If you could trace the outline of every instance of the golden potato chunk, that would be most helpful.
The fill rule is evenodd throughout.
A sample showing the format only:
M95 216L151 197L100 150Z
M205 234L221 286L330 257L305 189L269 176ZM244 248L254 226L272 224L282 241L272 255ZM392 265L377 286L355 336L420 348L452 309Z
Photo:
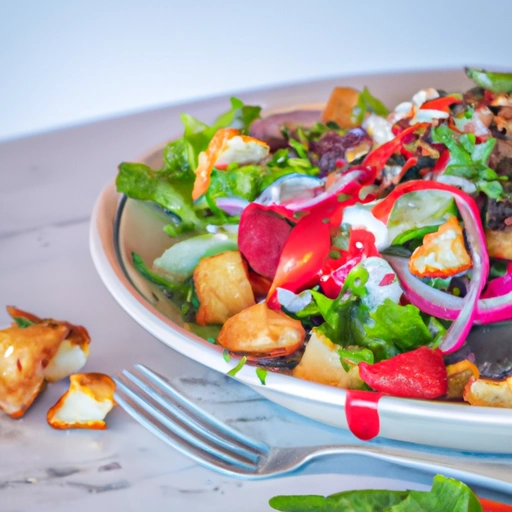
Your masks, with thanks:
M255 304L254 296L248 276L247 270L238 251L229 251L210 257L204 258L200 261L193 274L194 283L200 304L196 317L197 323L201 325L212 324L222 324L231 317L243 310Z
M463 396L464 390L468 382L471 378L478 379L479 377L479 371L475 364L465 358L464 360L458 362L447 366L446 368L448 381L448 390L446 398L450 400L457 399L461 399Z
M267 307L266 303L260 303L245 309L228 320L224 325L217 340L220 345L233 352L239 352L279 356L292 354L302 346L305 336L305 331L300 321L291 318L281 311L273 310Z
M112 378L104 374L98 373L87 373L83 374L74 374L70 376L70 388L47 413L47 420L50 426L56 429L66 429L77 428L102 430L106 428L105 417L115 405L114 396L116 385Z
M344 87L336 87L332 92L328 102L325 107L322 113L322 121L325 123L329 121L334 121L342 128L352 128L356 126L353 117L353 110L357 105L359 97L359 91L352 88Z
M82 326L70 324L70 322L54 320L50 321L55 324L63 325L70 330L66 338L60 345L56 353L50 360L46 362L44 369L44 378L49 382L55 382L70 375L79 371L86 363L89 353L90 336L87 330ZM15 321L23 320L36 324L47 321L42 319L31 313L22 310L13 306L7 306L7 310L9 314Z
M306 346L306 348L300 362L293 371L293 376L303 379L319 383L346 389L360 389L364 384L360 377L357 365L351 368L349 372L345 371L340 361L338 350L339 347L333 343L326 337L315 329L313 329L312 335Z
M512 226L507 226L503 231L496 231L488 229L486 231L486 243L488 251L490 257L494 257L502 259L512 260Z
M482 378L477 379L471 378L464 389L463 399L472 405L481 406L507 408L512 408L512 376L500 381Z
M39 323L31 325L25 328L21 328L14 325L6 329L0 331L0 408L13 418L20 418L25 412L42 389L45 379L44 372L46 367L58 351L61 344L68 334L70 329L65 325L48 320L44 320Z

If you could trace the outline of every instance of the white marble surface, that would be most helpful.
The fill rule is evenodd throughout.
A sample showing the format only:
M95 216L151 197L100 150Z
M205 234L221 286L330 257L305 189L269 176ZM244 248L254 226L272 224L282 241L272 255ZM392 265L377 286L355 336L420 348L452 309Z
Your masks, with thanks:
M119 161L134 159L163 140L176 119L169 119L170 111L165 109L78 127L0 144L0 305L13 304L42 316L52 316L85 325L92 335L91 355L85 369L113 374L139 361L172 378L191 399L202 403L232 425L257 438L276 444L353 443L351 435L305 419L265 400L240 384L204 368L167 348L146 333L119 308L96 276L88 250L89 216L94 202L102 187L114 178ZM0 510L4 512L73 510L77 512L96 510L166 510L257 511L268 510L267 499L278 493L330 493L349 488L378 486L425 488L432 476L353 456L313 463L292 477L254 483L223 477L201 468L156 439L118 408L108 417L108 431L54 431L46 423L46 411L66 389L65 381L49 386L22 420L15 421L0 415ZM8 322L6 311L0 310L0 325ZM482 489L482 495L494 496Z

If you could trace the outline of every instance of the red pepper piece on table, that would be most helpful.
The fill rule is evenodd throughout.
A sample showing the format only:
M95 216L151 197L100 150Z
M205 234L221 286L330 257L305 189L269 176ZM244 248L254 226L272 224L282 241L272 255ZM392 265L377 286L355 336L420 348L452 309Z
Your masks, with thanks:
M394 396L407 398L434 399L444 395L447 391L447 374L441 351L431 349L427 347L421 347L415 350L398 355L392 358L372 365L365 362L359 363L360 378L374 390Z
M483 512L512 512L512 506L481 498L478 498L483 508Z

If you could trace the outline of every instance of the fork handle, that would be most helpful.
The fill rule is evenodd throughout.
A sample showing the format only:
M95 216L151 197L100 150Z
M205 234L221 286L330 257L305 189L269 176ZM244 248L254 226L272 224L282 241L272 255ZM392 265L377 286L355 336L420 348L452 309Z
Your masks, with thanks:
M393 463L398 465L434 474L438 473L458 479L470 485L476 485L505 493L512 493L512 463L506 463L496 460L473 460L476 458L447 456L419 451L414 451L397 448L385 448L369 446L339 446L334 445L328 446L296 449L295 460L301 459L300 465L317 458L322 457L341 455L358 455Z

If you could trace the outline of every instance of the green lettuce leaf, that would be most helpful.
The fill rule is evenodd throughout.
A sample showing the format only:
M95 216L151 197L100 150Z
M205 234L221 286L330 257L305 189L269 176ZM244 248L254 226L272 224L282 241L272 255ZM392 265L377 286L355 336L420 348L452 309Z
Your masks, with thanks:
M340 357L340 361L344 369L348 372L352 367L357 365L361 362L366 362L372 365L375 361L374 353L370 350L365 348L352 348L350 349L339 349L338 353Z
M176 179L175 175L164 168L160 171L154 171L144 164L140 163L122 163L119 167L119 171L116 181L117 190L131 198L146 201L150 201L175 214L179 217L182 230L189 229L199 229L204 225L195 212L192 202L191 193L194 182L190 179Z
M217 119L211 127L191 115L182 114L181 118L184 128L183 137L168 143L163 152L164 163L161 170L153 170L143 163L122 163L119 167L119 171L116 182L118 192L123 193L132 198L156 203L179 217L180 221L166 226L165 231L173 237L185 230L202 229L203 223L196 213L197 206L192 203L191 194L195 178L194 170L197 166L198 154L205 149L218 129L228 127L240 129L243 133L247 133L252 122L259 117L261 107L246 105L238 98L231 98L231 108ZM253 196L255 187L251 182L251 173L241 173L238 177L241 182L237 184L233 176L219 184L216 189L226 189L234 188L234 191ZM229 181L228 185L223 182Z
M478 499L468 486L456 480L439 475L434 478L433 486L430 492L411 491L408 497L400 503L389 508L387 512L482 512L483 508Z
M478 499L468 486L456 480L439 475L434 478L432 489L428 492L420 491L359 490L338 493L326 497L315 495L276 496L269 500L269 504L273 509L285 512L482 512L483 508Z
M475 135L471 133L459 135L444 124L432 129L432 138L434 142L443 143L448 149L450 153L450 159L444 173L450 175L461 177L471 181L478 189L492 199L498 199L502 197L503 193L503 188L499 180L501 179L496 172L486 164L496 143L496 139L492 138L483 143L477 144Z
M326 497L314 495L304 496L277 496L270 499L269 504L274 509L285 512L382 512L391 507L402 502L408 495L407 491L367 490L363 491L348 491L339 493Z
M253 165L249 165L229 170L221 171L214 169L212 170L210 186L208 190L209 198L214 199L221 197L237 197L252 201L259 195L261 187L261 179L262 175L265 171L261 166Z
M376 361L388 359L400 353L409 351L425 345L432 345L440 339L442 326L436 321L435 328L429 329L432 317L423 314L416 306L410 305L402 306L387 298L373 311L363 303L362 299L367 293L365 285L368 278L368 272L362 265L358 265L351 271L339 296L332 300L316 290L310 290L313 300L310 304L295 315L301 320L313 316L321 315L324 321L318 328L326 337L343 348L357 346L371 351Z
M374 327L367 326L365 330L368 337L385 341L393 344L402 352L410 351L421 346L428 345L432 340L432 335L423 320L419 309L415 306L409 304L404 306L397 304L388 298L386 298L383 303L373 312L369 315L374 321Z
M187 155L189 166L193 169L197 168L198 156L201 151L204 151L215 134L219 129L230 127L238 129L245 134L249 132L250 124L260 116L261 107L245 105L241 100L233 97L231 100L231 109L219 116L213 125L209 126L191 115L185 114L181 114L181 120L184 127L184 132L183 139L187 145Z
M371 94L366 86L359 95L357 104L354 109L353 116L355 120L356 124L360 125L363 121L367 113L372 112L380 116L385 117L389 114L389 111L385 105L379 100Z

